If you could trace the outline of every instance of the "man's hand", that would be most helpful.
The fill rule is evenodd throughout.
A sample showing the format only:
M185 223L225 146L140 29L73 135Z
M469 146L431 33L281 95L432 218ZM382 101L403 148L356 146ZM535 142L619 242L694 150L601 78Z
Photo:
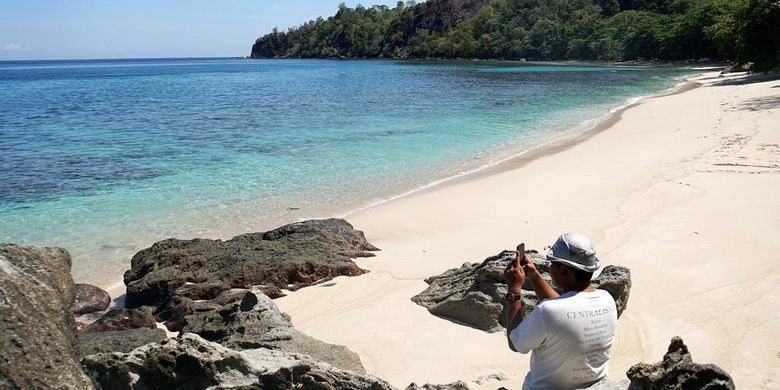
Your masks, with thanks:
M520 294L526 277L524 269L520 264L522 263L527 265L532 263L527 257L525 253L518 251L516 258L507 265L504 274L508 290L515 294ZM535 268L533 268L534 272Z
M533 261L530 260L527 255L524 255L525 259L524 258L524 263L522 260L520 263L527 278L533 278L539 275L539 272L535 265Z
M520 296L526 275L522 266L530 262L525 253L523 244L519 245L516 257L505 268L504 274L508 290L510 293ZM507 337L509 348L513 351L517 351L513 344L511 337L512 332L522 320L520 315L522 304L522 300L517 300L513 303L508 303L507 318Z

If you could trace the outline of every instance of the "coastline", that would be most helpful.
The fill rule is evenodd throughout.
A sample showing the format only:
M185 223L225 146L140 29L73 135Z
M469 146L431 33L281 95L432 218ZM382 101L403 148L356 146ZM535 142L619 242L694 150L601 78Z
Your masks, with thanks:
M681 77L679 83L674 86L654 94L630 97L624 104L612 109L606 114L587 119L570 127L570 129L549 136L538 142L513 151L508 156L480 165L470 166L458 173L440 178L436 178L431 181L410 189L393 193L388 193L386 197L356 207L337 210L331 210L330 214L326 213L318 217L299 218L298 222L310 218L326 218L330 215L335 215L339 218L348 218L352 215L402 198L430 191L434 191L440 187L469 181L483 176L487 176L518 168L533 160L544 156L561 152L609 128L619 120L623 112L648 100L682 93L700 86L697 82L688 81L703 75L700 73ZM593 64L593 66L605 66L606 64ZM547 65L555 62L539 62Z
M780 231L777 136L766 132L769 124L779 124L771 87L780 83L773 81L731 85L718 80L740 80L744 77L707 74L695 78L703 87L643 101L620 112L613 121L579 141L476 174L349 214L348 220L383 251L375 258L358 260L358 265L372 272L358 278L337 278L332 285L307 288L276 301L282 310L290 314L296 327L316 338L346 346L359 353L368 371L400 386L414 382L448 383L461 378L474 388L520 387L529 357L508 352L503 334L487 334L431 315L408 299L425 288L424 279L466 262L478 262L524 240L529 248L541 250L564 231L580 231L595 240L604 263L624 265L632 270L634 285L627 311L620 321L610 377L620 380L628 367L640 361L655 362L664 353L670 337L680 335L696 353L696 361L716 363L732 374L739 388L776 388L779 318L766 310L778 306L777 289L780 272L772 255L780 249L777 244L760 238ZM721 313L738 313L756 322L748 326ZM504 375L508 381L489 380L478 386L474 381L492 375ZM739 211L722 217L726 204ZM733 268L731 258L745 267ZM747 289L750 300L737 293Z
M120 225L108 227L112 237L88 246L83 245L76 250L69 248L75 257L91 260L78 262L73 271L78 281L102 286L113 293L123 288L121 275L127 268L128 260L137 252L160 240L171 237L183 239L200 237L216 239L226 239L251 231L269 230L287 223L309 219L337 216L349 218L352 214L401 198L482 175L488 175L504 169L511 169L513 162L535 158L589 134L597 132L627 108L641 101L679 91L686 76L675 76L675 85L659 91L637 96L630 96L599 107L593 113L559 121L551 126L553 134L540 133L531 137L524 132L515 139L507 140L503 146L493 149L487 149L477 155L465 155L419 172L406 180L366 185L353 177L331 183L329 187L338 189L339 197L334 197L334 191L323 193L329 201L311 200L315 193L309 193L304 184L290 197L281 192L259 197L249 197L158 215L153 218L165 233L156 235L141 231L132 231ZM90 237L88 233L78 237ZM101 262L94 264L97 258Z

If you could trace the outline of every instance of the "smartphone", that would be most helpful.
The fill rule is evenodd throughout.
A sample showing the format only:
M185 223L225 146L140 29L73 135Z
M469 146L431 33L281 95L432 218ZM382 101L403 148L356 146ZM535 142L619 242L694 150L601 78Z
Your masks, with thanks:
M525 266L527 263L527 259L525 256L525 245L524 243L520 243L516 248L518 253L521 257L520 262L520 266Z

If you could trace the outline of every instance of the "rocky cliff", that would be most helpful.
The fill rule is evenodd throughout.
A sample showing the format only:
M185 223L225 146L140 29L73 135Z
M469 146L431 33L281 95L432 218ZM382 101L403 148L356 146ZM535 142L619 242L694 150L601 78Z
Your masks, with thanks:
M74 285L70 274L71 258L67 251L60 248L38 247L10 244L0 244L0 336L0 388L6 389L61 388L84 389L90 387L90 383L79 368L77 335L72 311L74 296Z

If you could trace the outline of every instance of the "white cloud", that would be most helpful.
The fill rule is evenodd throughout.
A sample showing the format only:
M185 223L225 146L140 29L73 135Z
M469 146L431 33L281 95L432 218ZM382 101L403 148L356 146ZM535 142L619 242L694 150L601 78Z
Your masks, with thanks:
M22 51L26 49L21 45L16 43L8 43L3 47L3 51Z

